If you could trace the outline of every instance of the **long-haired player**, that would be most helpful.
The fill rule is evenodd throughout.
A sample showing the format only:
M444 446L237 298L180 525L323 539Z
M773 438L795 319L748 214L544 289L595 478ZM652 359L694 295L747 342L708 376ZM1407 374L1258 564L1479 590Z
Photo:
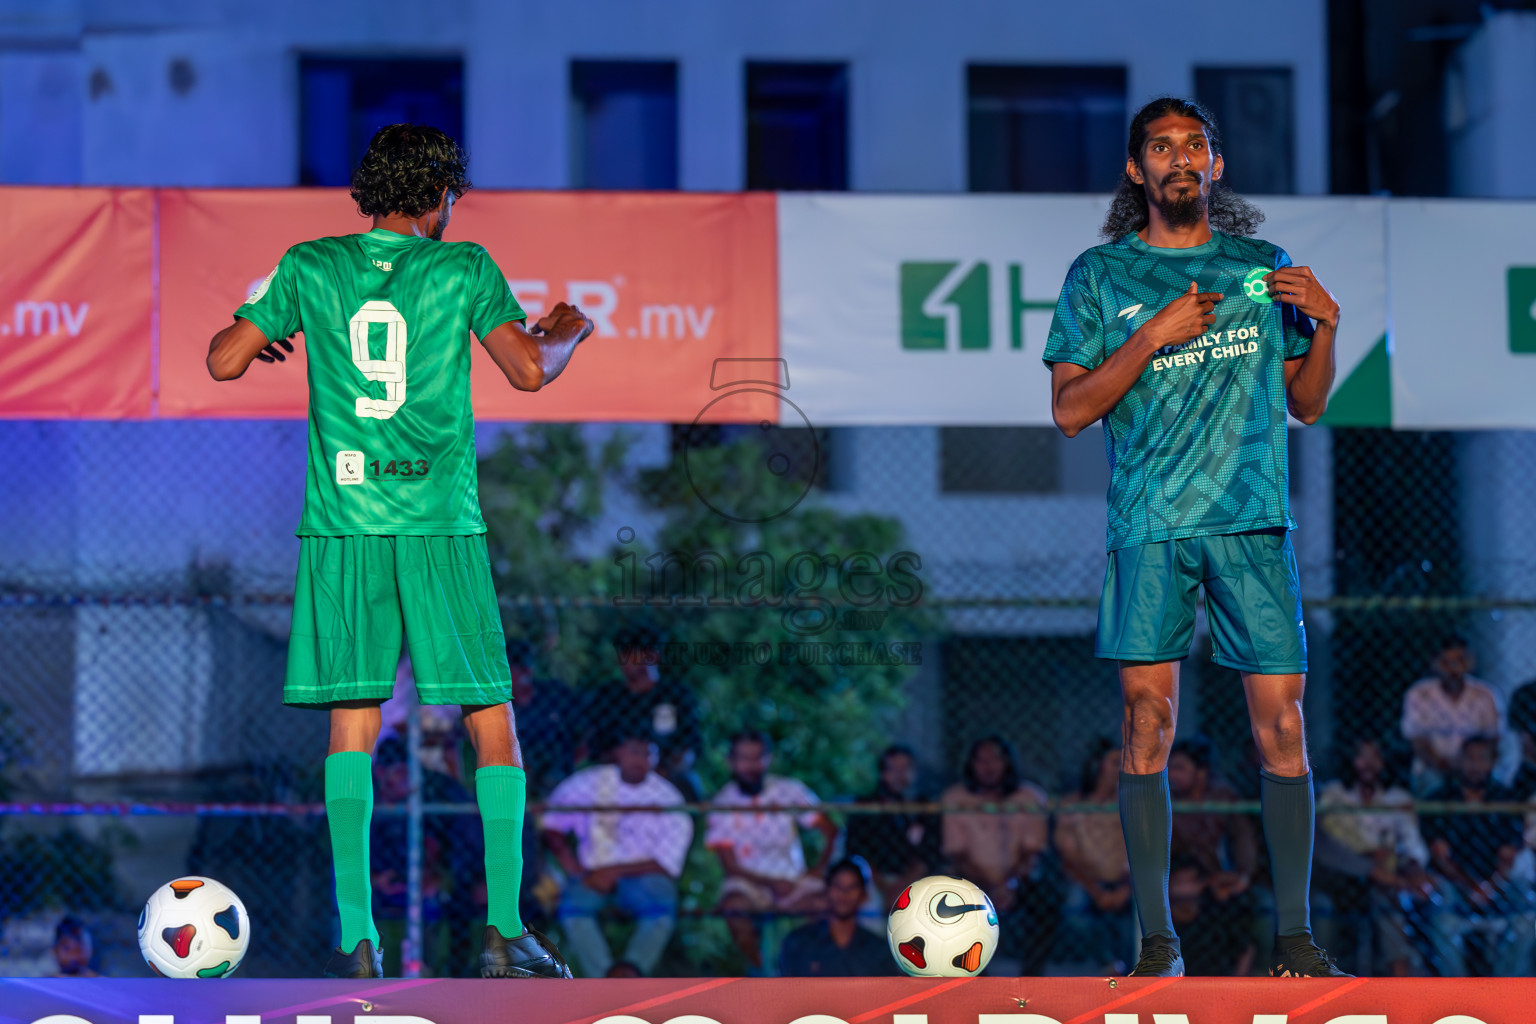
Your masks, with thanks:
M1119 798L1136 907L1145 937L1134 975L1180 975L1184 968L1167 901L1172 813L1166 768L1177 717L1179 666L1193 639L1196 593L1203 585L1216 662L1240 671L1261 762L1262 820L1271 858L1277 919L1272 975L1337 977L1342 973L1312 939L1308 898L1313 848L1314 801L1301 712L1307 654L1288 502L1286 410L1308 425L1322 416L1335 373L1334 340L1340 305L1307 267L1294 267L1284 249L1252 237L1263 214L1219 182L1225 169L1216 124L1206 109L1185 99L1161 98L1145 106L1131 122L1124 176L1102 231L1108 242L1085 252L1073 264L1058 303L1044 358L1051 371L1053 417L1068 437L1102 419L1113 477L1108 496L1108 564L1099 613L1096 655L1118 661L1124 700L1123 751ZM1244 877L1225 880L1228 896L1248 885Z

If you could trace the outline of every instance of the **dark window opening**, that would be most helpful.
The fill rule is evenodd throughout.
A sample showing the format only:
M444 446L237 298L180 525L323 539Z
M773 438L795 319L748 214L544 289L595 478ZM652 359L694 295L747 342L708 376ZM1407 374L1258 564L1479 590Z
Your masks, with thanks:
M1047 66L971 65L968 69L968 125L969 189L979 192L1110 192L1116 188L1124 169L1126 138L1126 70L1119 66Z
M1292 75L1290 68L1239 68L1199 68L1195 69L1196 97L1215 117L1222 136L1223 181L1236 190L1256 194L1289 194L1295 191L1294 121Z
M785 63L749 62L746 69L747 135L747 188L757 190L845 190L848 186L847 118L847 65L838 63Z
M301 134L299 182L306 186L346 186L376 130L390 124L408 122L435 126L463 145L463 62L458 58L352 58L302 57L300 61Z
M571 183L575 188L651 190L677 189L678 178L677 64L670 61L574 61L571 66L572 131L571 136Z

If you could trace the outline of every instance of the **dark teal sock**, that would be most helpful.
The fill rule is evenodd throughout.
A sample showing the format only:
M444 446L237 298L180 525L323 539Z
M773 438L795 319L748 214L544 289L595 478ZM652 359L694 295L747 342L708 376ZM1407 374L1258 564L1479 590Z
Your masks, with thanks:
M525 930L520 916L519 895L523 870L522 836L526 794L526 776L522 768L510 766L488 766L478 769L475 775L475 788L484 830L487 892L487 923L496 927L504 937L515 938Z
M362 939L370 939L378 948L379 936L372 919L369 856L369 837L373 797L370 754L364 752L343 752L327 756L325 763L325 800L332 847L337 904L341 927L341 949L350 954Z
M1119 807L1131 872L1133 897L1144 936L1158 935L1171 939L1176 938L1169 904L1168 887L1171 852L1171 800L1166 770L1152 774L1130 774L1122 772L1119 778Z
M1309 894L1314 848L1315 806L1311 772L1299 777L1283 777L1261 769L1261 811L1263 828L1269 853L1276 910L1276 935L1287 936L1310 932Z

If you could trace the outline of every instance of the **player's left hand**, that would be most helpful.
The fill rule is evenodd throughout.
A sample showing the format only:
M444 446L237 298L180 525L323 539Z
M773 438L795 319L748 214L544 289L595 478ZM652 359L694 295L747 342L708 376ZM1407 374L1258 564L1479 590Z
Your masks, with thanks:
M294 335L290 335L286 338L278 340L270 344L256 354L257 359L267 363L282 362L286 361L286 353L291 354L294 350L291 340Z
M564 302L556 304L550 312L535 323L532 333L545 335L573 328L579 331L578 342L584 339L591 334L594 326L593 322L574 305Z
M1270 294L1280 302L1294 305L1298 310L1317 322L1336 327L1340 311L1340 306L1333 294L1319 281L1308 266L1287 266L1274 271L1264 277Z

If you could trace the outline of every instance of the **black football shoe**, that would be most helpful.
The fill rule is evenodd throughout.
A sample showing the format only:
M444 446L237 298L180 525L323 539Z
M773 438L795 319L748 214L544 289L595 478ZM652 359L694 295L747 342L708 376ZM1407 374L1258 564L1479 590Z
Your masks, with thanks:
M371 940L362 939L350 954L345 953L341 948L335 948L324 968L324 976L330 978L367 979L380 979L384 977L382 966L382 951L377 949Z
M1185 971L1181 953L1181 943L1176 937L1171 939L1158 935L1143 937L1139 959L1128 977L1179 977L1184 975Z
M531 928L515 938L507 939L493 925L485 927L480 964L481 978L573 978L572 972L552 942Z
M1270 975L1274 977L1322 977L1345 978L1355 977L1342 971L1332 957L1317 945L1309 932L1294 936L1277 937L1271 962Z

